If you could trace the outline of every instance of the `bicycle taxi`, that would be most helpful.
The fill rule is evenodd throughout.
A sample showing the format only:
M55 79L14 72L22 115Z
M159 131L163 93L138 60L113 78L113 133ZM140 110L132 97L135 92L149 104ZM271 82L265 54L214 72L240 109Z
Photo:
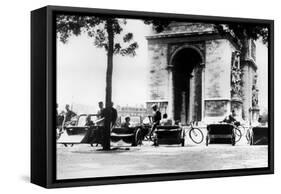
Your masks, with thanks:
M225 123L220 123L216 124L211 124L207 125L207 131L206 142L206 146L207 146L212 143L229 143L234 146L236 142L235 127L233 124Z
M180 126L176 125L168 125L164 126L158 125L155 130L154 133L155 134L153 139L155 147L156 146L158 146L160 144L169 144L167 145L175 144L179 144L182 146L186 145L185 144L185 131Z
M141 145L142 140L142 136L140 122L141 124L141 118L137 116L133 117L130 117L131 120L130 127L122 127L121 124L122 123L124 122L125 117L119 117L119 122L117 122L117 126L111 129L111 141L113 142L117 142L122 140L124 142L133 145L131 146L136 146Z
M249 144L252 145L266 145L268 144L268 140L269 136L268 126L254 126L256 127L252 127L249 131L249 139L248 137L249 141Z
M62 125L62 130L58 133L57 144L62 144L67 147L69 145L73 146L75 144L92 144L90 145L97 144L101 144L101 135L102 127L96 125L94 126L87 126L86 123L86 117L90 117L92 121L95 121L94 124L98 122L100 122L99 121L96 114L81 114L71 119L71 121L66 123L64 121Z
M75 144L90 144L91 146L95 145L102 144L102 139L104 127L96 125L102 120L97 118L97 114L81 114L68 123L63 123L62 131L58 133L57 143L63 145L67 147L69 145L73 146ZM140 145L141 140L140 129L139 127L135 127L123 128L117 125L117 126L112 128L110 137L112 142L117 142L121 140L134 146ZM94 125L90 126L86 126L86 119L89 115Z

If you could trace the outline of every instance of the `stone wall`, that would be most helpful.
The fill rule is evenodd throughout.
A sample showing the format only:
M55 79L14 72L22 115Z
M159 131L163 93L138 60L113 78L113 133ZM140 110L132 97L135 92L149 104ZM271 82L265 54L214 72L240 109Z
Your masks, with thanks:
M150 63L149 78L148 77L149 83L149 94L148 99L151 100L164 100L168 98L168 82L167 61L167 51L168 47L167 44L160 44L162 43L157 44L153 43L154 44L148 44L148 46L149 54L148 59Z
M228 40L225 39L206 41L206 53L205 76L205 99L219 98L226 99L230 99L230 79L231 59L232 49Z
M214 25L212 24L196 23L180 22L182 23L176 22L172 22L164 31L164 33L178 33L182 32L187 33L201 32L205 32L214 31Z
M243 51L241 55L242 78L242 95L243 107L242 116L245 121L250 124L256 122L257 118L258 118L259 112L258 105L253 106L253 89L254 81L256 74L257 68L255 59L256 59L255 53L256 51L255 44L251 39L249 40L244 40L244 47Z
M215 40L206 41L206 53L205 76L205 93L204 97L205 101L205 120L218 120L222 119L230 113L231 105L230 106L231 96L231 86L230 86L232 54L235 50L232 44L226 39L219 39Z

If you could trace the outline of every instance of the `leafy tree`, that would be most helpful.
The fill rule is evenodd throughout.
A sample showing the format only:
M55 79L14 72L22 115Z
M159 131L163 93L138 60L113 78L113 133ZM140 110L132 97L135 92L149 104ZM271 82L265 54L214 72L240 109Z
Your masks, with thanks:
M268 41L268 27L264 25L250 24L246 24L240 23L242 24L236 23L232 23L234 24L216 24L215 26L219 33L223 34L229 32L233 34L238 42L241 43L242 48L240 49L244 49L246 46L248 40L251 39L256 40L260 38L262 39L263 43L267 45Z
M93 38L94 45L99 48L105 49L107 56L106 88L106 96L105 103L106 107L105 116L105 128L103 136L103 150L110 150L110 136L111 120L113 115L111 107L112 95L112 83L113 61L113 54L119 54L123 56L135 56L136 54L135 50L138 48L138 43L133 41L133 34L129 33L125 34L121 40L122 41L115 42L115 37L121 34L123 30L122 26L126 25L126 19L121 19L106 17L85 16L69 15L59 15L56 19L56 26L57 38L63 43L67 43L70 36L78 36L82 33L87 33L89 37Z
M85 33L94 40L94 45L99 48L103 48L107 53L107 61L106 84L106 98L105 102L106 106L105 125L105 128L103 136L103 150L110 150L110 132L112 113L111 109L112 89L113 56L118 54L122 56L135 56L138 46L137 42L133 42L133 34L129 32L123 36L120 41L115 42L116 40L115 38L120 35L123 30L123 26L127 24L126 19L121 19L109 17L81 16L75 15L58 15L56 19L56 26L57 38L63 43L67 43L69 37L74 36L78 36L82 34L80 33ZM144 24L151 24L156 32L161 32L170 22L163 20L156 20L150 19L148 20L144 20Z
M156 19L145 19L144 22L144 24L151 25L152 25L152 26L155 31L155 32L159 33L165 30L166 26L167 28L168 26L172 21L166 20L162 19L164 20Z

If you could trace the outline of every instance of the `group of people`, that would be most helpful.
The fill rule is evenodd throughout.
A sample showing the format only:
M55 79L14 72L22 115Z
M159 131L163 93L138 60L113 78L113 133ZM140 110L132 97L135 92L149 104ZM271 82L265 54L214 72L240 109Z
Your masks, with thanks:
M69 104L66 104L65 109L65 111L61 111L58 115L58 110L56 113L56 119L57 117L56 123L57 127L61 127L65 122L65 124L70 122L73 117L77 116L77 114L71 110L70 111L70 107ZM58 104L57 107L58 109Z
M99 109L97 113L97 119L94 123L91 119L91 115L88 115L86 118L86 124L84 125L88 126L92 125L103 126L104 124L104 119L107 113L108 116L109 114L111 124L112 126L116 123L117 117L117 111L113 106L113 102L111 102L110 107L106 109L102 101L101 101L98 103ZM56 114L57 122L56 120L57 126L59 126L66 125L71 122L72 118L78 115L76 113L70 109L70 105L68 104L66 104L65 108L65 112L64 110L59 113L58 112L57 110ZM58 109L58 104L57 107Z
M155 130L158 125L167 126L172 125L172 120L168 118L168 117L167 113L163 114L163 118L162 119L162 115L156 104L154 104L151 106L153 113L149 118L151 123L151 128L149 132L149 135L151 135ZM131 121L130 115L125 117L125 122L121 123L121 127L127 129L129 129L131 125L130 121Z
M114 105L113 102L111 102L109 107L108 108L104 108L104 105L102 101L101 100L98 104L99 109L97 113L97 120L95 122L96 125L99 126L104 126L105 117L108 116L109 118L110 123L112 128L116 123L117 117L118 117L117 110L112 106ZM91 121L91 117L89 114L86 119L86 125L93 124L95 124Z

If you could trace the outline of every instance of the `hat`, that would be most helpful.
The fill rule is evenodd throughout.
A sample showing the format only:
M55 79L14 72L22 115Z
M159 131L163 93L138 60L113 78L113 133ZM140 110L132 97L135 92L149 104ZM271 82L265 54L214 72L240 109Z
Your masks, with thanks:
M154 104L150 107L154 108L152 107L157 107L157 104Z

